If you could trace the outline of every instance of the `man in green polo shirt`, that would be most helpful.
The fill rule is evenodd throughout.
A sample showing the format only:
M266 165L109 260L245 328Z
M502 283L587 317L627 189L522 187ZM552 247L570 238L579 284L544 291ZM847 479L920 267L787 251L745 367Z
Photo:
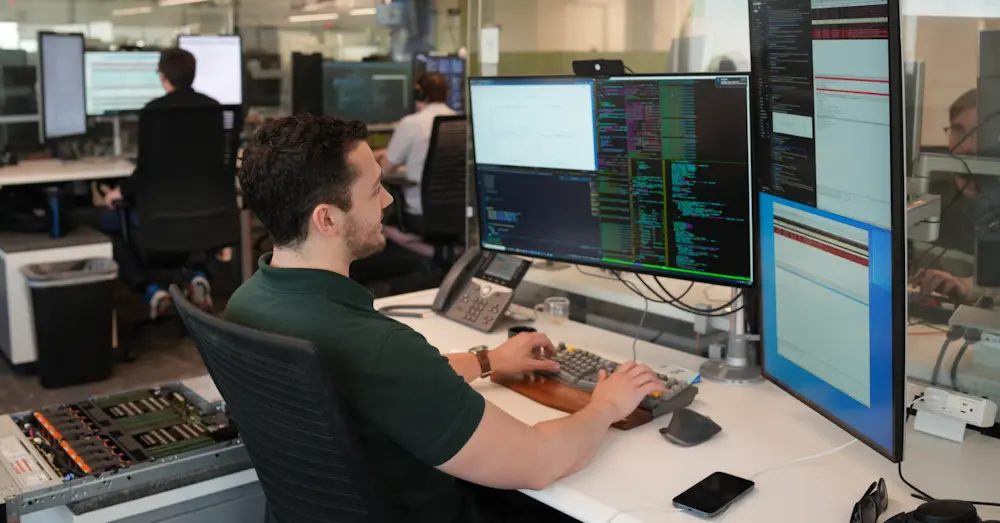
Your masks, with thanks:
M483 355L466 353L442 355L417 332L375 311L368 291L347 277L351 262L381 251L385 244L381 223L383 211L393 200L381 186L381 168L367 142L365 125L328 116L299 116L280 119L261 128L243 154L240 184L251 207L273 236L275 250L260 259L260 270L231 297L225 314L230 321L266 331L314 341L328 372L336 377L363 449L395 521L438 523L468 523L510 521L573 521L519 494L514 489L541 489L587 465L611 424L632 412L645 395L666 390L648 366L625 364L611 376L603 375L588 407L573 415L529 427L486 401L468 383L489 372L513 375L537 370L558 371L558 365L535 358L540 351L552 351L552 343L542 334L521 335Z

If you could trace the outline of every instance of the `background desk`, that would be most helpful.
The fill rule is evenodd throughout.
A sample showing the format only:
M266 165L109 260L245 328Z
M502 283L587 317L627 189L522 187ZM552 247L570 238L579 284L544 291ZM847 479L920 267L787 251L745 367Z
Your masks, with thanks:
M84 158L79 160L67 161L50 159L46 160L28 160L12 166L0 167L0 186L41 184L60 183L78 181L91 181L116 178L122 178L130 176L135 168L134 164L127 160L119 158Z
M31 300L27 283L20 271L24 265L93 258L111 258L113 249L110 241L106 236L87 229L81 229L70 233L66 238L51 239L44 235L32 235L8 233L0 233L0 259L2 266L0 277L0 291L4 297L0 304L0 347L12 364L19 365L35 361L37 356ZM39 185L130 177L135 167L130 161L118 158L84 158L72 161L52 160L28 160L12 166L0 167L0 186Z
M618 511L653 505L670 511L671 498L718 469L746 477L790 460L830 450L851 440L849 435L770 383L749 387L735 387L703 382L692 408L716 420L724 429L718 437L696 448L681 448L665 442L657 432L670 421L664 417L628 432L612 431L588 468L543 490L527 494L586 523L605 523ZM843 523L849 519L850 510L871 482L884 477L889 487L891 513L915 508L919 503L898 479L895 466L859 442L834 454L770 472L757 478L757 491L734 507L722 520L726 523L765 523L796 521L815 523ZM959 445L908 430L906 434L907 463L904 467L906 478L934 496L1000 501L995 472L1000 466L1000 442L972 433ZM556 341L565 341L621 362L631 359L632 339L575 322L554 323L543 316L535 326ZM428 312L422 319L402 319L443 352L460 352L478 344L499 345L506 337L505 326L491 334L480 333ZM492 402L526 423L535 423L565 415L487 381L479 380L473 386ZM642 341L637 343L637 359L655 368L670 364L696 369L703 359ZM694 522L698 520L686 515L648 508L617 516L614 523ZM376 307L394 304L431 304L435 290L377 300ZM1000 518L1000 510L981 510L981 514Z

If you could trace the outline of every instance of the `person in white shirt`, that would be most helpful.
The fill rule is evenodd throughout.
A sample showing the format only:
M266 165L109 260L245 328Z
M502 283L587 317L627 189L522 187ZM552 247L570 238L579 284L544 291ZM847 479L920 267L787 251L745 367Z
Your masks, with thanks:
M408 183L403 192L405 203L405 224L409 232L421 234L421 225L423 213L420 184L428 151L434 121L437 116L452 115L457 113L446 104L449 96L449 84L447 78L439 73L425 73L418 78L416 88L418 111L401 119L390 140L387 149L376 153L385 174L391 174L404 166Z

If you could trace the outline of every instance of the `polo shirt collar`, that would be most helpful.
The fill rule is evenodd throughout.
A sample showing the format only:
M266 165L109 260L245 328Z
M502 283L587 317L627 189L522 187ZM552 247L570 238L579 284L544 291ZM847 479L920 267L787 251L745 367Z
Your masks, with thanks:
M444 110L448 107L446 103L438 102L433 102L431 103L425 104L421 111L422 112L427 112Z
M266 286L276 291L309 294L324 294L337 301L345 304L368 309L374 309L374 297L367 289L351 279L334 272L316 269L288 268L271 267L272 253L266 253L259 258L259 274Z

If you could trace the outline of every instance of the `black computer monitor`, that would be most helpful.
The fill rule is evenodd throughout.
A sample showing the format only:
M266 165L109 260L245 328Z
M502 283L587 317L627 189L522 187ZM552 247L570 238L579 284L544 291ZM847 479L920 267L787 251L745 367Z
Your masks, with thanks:
M758 116L753 134L761 178L759 201L759 271L764 375L784 389L890 459L902 459L906 285L903 100L898 0L817 3L755 0L750 5L752 64L762 88L752 113Z
M84 55L85 43L83 34L63 34L47 32L38 32L39 69L41 90L43 134L47 140L53 140L84 135L87 131L87 122L84 79Z
M483 249L641 273L737 286L752 286L754 279L752 160L749 142L751 83L749 74L707 74L610 77L606 78L546 77L474 78L470 80L470 104L481 245Z
M449 84L449 94L447 105L456 112L462 114L466 112L465 102L466 68L466 60L458 55L450 54L443 55L427 53L417 53L414 57L414 74L416 79L425 73L439 73L445 76Z
M196 74L193 86L194 90L213 98L223 105L243 105L243 58L241 37L237 35L179 35L177 46L191 53L196 58Z
M140 111L149 101L164 95L165 91L158 72L160 52L138 51L88 51L85 55L85 82L87 115L97 116Z
M414 106L413 94L414 90L413 67L411 63L387 62L348 62L326 61L323 64L323 85L324 113L344 118L363 121L367 123L392 123L413 112Z
M38 115L38 104L35 90L37 82L37 70L36 66L20 65L0 65L0 116Z

